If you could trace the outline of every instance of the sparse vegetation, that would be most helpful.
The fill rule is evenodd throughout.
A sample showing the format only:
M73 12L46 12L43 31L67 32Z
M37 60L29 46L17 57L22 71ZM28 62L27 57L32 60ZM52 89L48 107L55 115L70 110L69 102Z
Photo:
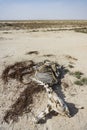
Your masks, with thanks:
M70 64L67 66L70 68L74 68L74 66Z
M76 32L87 33L87 27L83 28L79 28L75 29Z
M26 29L24 30L29 29L27 30L32 29L33 32L39 31L36 29L47 29L47 31L60 31L73 30L77 32L80 32L87 33L87 21L85 20L80 21L82 20L32 20L28 21L30 20L20 21L21 20L17 21L0 21L0 29L3 30L11 30L16 29L14 30Z
M69 74L74 76L78 79L80 79L83 74L82 72L78 71L74 72L73 74L73 72Z
M79 86L83 85L87 85L87 78L85 77L83 77L83 78L74 82L76 85L81 85Z
M80 85L80 86L84 84L80 81L82 80L78 80L74 82L76 85Z
M87 78L85 77L84 76L81 80L83 84L87 85Z
M40 30L35 29L37 30L34 29L30 32L38 32Z

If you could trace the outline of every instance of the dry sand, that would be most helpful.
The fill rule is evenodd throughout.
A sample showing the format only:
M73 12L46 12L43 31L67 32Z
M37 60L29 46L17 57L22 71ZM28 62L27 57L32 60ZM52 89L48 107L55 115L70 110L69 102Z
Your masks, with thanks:
M63 31L57 32L59 31L46 32L42 31L38 32L30 32L26 30L15 30L3 31L4 30L0 31L0 75L1 75L6 66L9 65L13 64L16 62L28 60L34 60L35 62L42 61L46 59L53 60L51 61L56 61L60 64L65 66L67 67L71 62L73 65L75 67L69 70L73 72L75 71L79 71L83 72L86 77L87 75L87 34L74 32L75 31ZM66 88L66 91L62 86L62 92L64 96L65 101L68 103L72 116L71 118L64 117L60 115L55 116L51 116L45 123L41 124L34 124L32 120L33 120L33 114L31 113L24 114L20 116L17 122L12 124L6 124L4 121L2 124L2 120L5 113L10 107L17 99L22 91L27 87L23 85L22 85L16 81L12 80L8 85L4 85L2 80L0 77L0 130L87 130L87 85L82 86L78 86L73 83L75 79L74 77L67 74L65 79L68 84L69 84L69 88ZM39 113L39 111L43 110L46 106L47 97L45 93L43 92L35 96L33 100L34 100L34 104L32 110L35 114ZM31 51L37 51L40 53L38 54L31 54L33 55L26 54ZM81 107L85 109L80 109ZM77 60L73 59L76 58ZM75 58L70 58L73 57Z

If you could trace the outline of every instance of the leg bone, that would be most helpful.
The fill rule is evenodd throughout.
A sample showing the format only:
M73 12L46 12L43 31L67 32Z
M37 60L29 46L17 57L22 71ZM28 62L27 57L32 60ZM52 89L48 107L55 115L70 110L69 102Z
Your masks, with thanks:
M51 108L52 107L48 104L45 110L43 111L36 117L35 122L38 123L39 123L39 121L45 117L49 112L50 114Z

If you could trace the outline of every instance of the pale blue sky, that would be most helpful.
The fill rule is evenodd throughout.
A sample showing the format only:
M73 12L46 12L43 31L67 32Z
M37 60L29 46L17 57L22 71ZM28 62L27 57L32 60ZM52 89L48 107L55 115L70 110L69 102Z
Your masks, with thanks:
M86 19L87 21L87 0L0 0L0 20L14 20L18 19L21 20L25 19L23 20L30 19Z

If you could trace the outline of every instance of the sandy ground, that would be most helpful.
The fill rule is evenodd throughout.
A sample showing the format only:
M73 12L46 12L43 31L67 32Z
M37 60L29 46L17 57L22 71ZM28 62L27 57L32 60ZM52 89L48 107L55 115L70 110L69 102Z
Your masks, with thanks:
M30 32L26 30L14 30L10 31L0 31L0 75L1 77L2 72L8 64L9 65L13 64L16 62L28 60L34 60L35 62L42 61L46 59L52 60L53 61L57 61L58 63L67 67L70 62L72 62L74 68L71 69L72 72L76 71L80 71L84 73L85 76L87 76L87 34L79 33L73 32L75 31L45 32ZM78 86L73 83L74 78L72 76L66 75L66 82L70 84L69 88L65 90L66 89L62 88L62 92L64 96L65 101L69 104L70 110L72 114L71 118L64 117L60 115L54 116L48 119L45 123L41 124L34 124L32 120L33 120L33 116L31 113L23 114L23 116L19 117L19 118L18 122L11 124L2 123L2 120L6 110L8 110L10 107L16 100L20 94L25 88L26 86L21 85L15 81L13 79L8 85L4 85L2 79L0 78L0 130L87 130L87 87L86 85L82 86ZM38 113L46 107L47 96L43 91L41 94L39 93L37 98L34 97L34 106L32 111L36 114ZM37 51L40 53L37 55L34 54L30 55L25 55L30 51ZM77 59L77 60L67 57L71 56ZM53 56L48 57L43 55L47 55L49 54ZM80 109L82 107L85 109Z

